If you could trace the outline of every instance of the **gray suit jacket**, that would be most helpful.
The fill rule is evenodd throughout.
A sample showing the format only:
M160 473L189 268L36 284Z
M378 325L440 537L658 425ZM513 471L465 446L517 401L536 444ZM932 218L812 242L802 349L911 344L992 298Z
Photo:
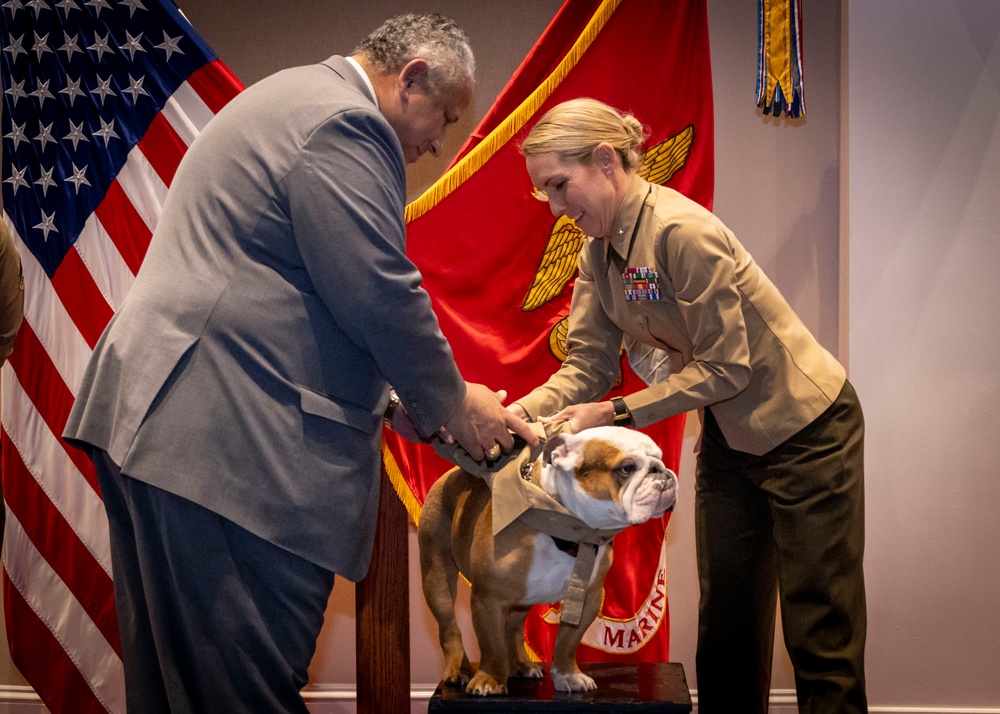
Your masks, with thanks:
M381 421L390 382L421 429L429 434L452 416L466 390L415 266L405 255L405 167L400 144L353 67L339 56L320 64L281 71L242 92L209 123L182 160L134 287L95 348L64 434L80 447L105 449L125 474L201 504L274 543L353 580L363 576L370 558L378 485Z

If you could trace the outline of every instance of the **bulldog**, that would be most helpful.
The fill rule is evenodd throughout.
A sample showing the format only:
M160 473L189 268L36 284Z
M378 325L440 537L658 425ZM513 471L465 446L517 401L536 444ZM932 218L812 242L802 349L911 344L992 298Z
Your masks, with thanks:
M439 626L439 637L445 660L444 683L461 686L471 695L506 695L508 676L543 677L543 667L529 659L524 645L523 626L531 605L564 601L550 669L556 691L596 690L595 681L580 670L575 653L584 633L600 611L602 583L612 561L612 538L624 528L662 515L675 506L677 478L663 463L661 449L644 433L619 427L598 427L575 434L557 434L546 439L537 459L528 451L485 479L457 466L434 483L425 500L417 530L424 597ZM454 612L459 572L471 583L471 615L481 654L479 669L473 673Z

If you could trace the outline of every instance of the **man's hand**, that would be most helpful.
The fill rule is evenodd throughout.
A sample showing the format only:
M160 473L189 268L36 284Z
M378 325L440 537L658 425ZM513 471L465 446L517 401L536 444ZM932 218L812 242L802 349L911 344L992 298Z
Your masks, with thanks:
M466 395L458 411L444 426L442 437L447 441L449 436L459 443L475 461L482 461L490 450L497 446L501 452L508 453L515 446L512 432L524 438L529 445L537 446L538 438L525 421L503 407L502 403L506 396L506 391L494 392L483 384L467 383ZM495 453L494 460L499 457L499 453Z
M611 401L601 401L568 406L556 413L545 417L539 417L538 421L543 424L558 421L570 421L570 433L576 433L592 427L613 425L614 409Z

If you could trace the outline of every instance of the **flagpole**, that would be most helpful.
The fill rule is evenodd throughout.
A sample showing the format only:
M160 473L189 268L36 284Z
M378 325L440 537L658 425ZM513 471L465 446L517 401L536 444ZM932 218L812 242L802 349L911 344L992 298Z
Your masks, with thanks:
M358 582L356 589L356 670L358 714L377 714L381 712L410 712L410 669L408 579L408 530L407 511L395 492L384 464L381 471L381 489L374 546L371 565L365 578Z

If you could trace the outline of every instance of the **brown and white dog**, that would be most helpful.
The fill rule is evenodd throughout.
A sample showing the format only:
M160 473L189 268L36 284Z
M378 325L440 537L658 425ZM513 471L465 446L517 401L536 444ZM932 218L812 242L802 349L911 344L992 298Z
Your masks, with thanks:
M425 499L418 530L423 588L427 604L438 622L440 640L445 659L444 683L466 686L466 692L478 695L506 694L508 676L543 677L543 667L529 660L524 646L523 627L530 605L563 600L576 563L572 550L558 547L557 539L526 524L523 517L497 528L490 482L455 467L435 483ZM547 440L542 457L519 473L591 529L612 533L664 514L675 505L677 477L661 462L662 452L650 438L640 432L618 427L598 427L575 434L559 434ZM567 625L565 612L557 634L550 671L557 691L583 691L597 688L594 680L579 670L575 654L582 637L599 612L601 587L612 560L611 542L597 547L596 565L586 587L586 596L578 626ZM463 644L454 609L459 571L470 581L472 621L481 652L480 667L474 675ZM493 488L500 489L501 479L493 478Z

